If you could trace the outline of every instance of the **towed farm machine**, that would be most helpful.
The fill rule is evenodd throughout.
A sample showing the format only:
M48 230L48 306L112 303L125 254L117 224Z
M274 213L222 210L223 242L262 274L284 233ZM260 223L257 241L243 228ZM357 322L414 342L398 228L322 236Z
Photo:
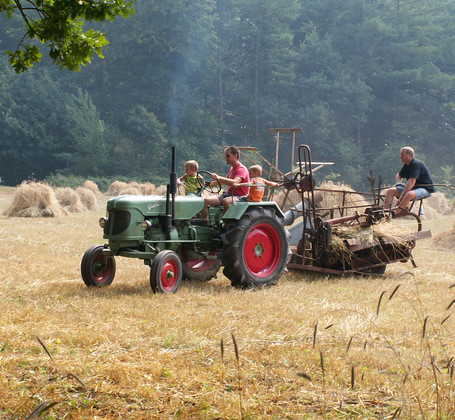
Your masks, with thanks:
M324 208L323 195L335 191L316 188L313 173L313 165L309 145L300 145L298 149L298 168L283 177L287 195L291 191L295 190L299 197L298 204L285 213L285 224L291 234L289 244L293 255L287 265L289 269L316 271L330 274L353 273L364 273L383 274L390 263L411 261L416 267L412 254L417 240L431 237L431 231L422 231L422 225L419 215L409 210L405 215L411 219L411 226L408 220L392 221L393 211L381 204L381 176L377 189L374 185L375 180L371 174L369 179L372 189L372 193L360 193L346 190L338 191L343 197L342 202L334 207ZM362 198L361 203L353 201L350 205L346 197L349 193ZM301 216L301 221L296 223Z
M223 273L235 287L246 288L275 285L286 268L335 274L359 272L366 273L383 273L389 263L410 261L414 264L412 253L416 240L432 236L429 231L422 231L422 225L418 214L407 212L417 223L417 229L412 228L410 232L384 232L384 227L392 226L392 212L381 204L380 183L376 189L371 175L372 194L363 194L373 200L373 204L346 205L344 201L335 207L324 208L323 190L315 187L313 163L309 146L299 145L297 168L285 175L257 153L257 149L249 147L240 148L243 158L245 150L251 151L267 162L269 175L278 176L284 190L283 209L286 198L297 195L297 201L285 214L275 201L234 202L223 215L223 206L209 207L208 219L199 217L204 205L203 191L219 194L221 185L215 187L208 171L198 171L200 187L196 196L177 196L177 174L175 170L175 147L172 148L172 168L166 196L145 196L125 195L112 198L107 203L107 216L98 220L107 244L92 246L84 253L81 264L81 272L84 283L90 287L103 287L112 284L116 269L115 257L139 258L150 268L150 285L154 293L174 293L179 289L182 279L205 281L214 278L223 264Z

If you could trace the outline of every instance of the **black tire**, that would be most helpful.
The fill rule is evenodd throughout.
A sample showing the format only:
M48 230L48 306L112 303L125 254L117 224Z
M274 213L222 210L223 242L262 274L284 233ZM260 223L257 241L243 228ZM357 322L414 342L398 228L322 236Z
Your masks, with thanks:
M86 250L81 261L81 272L82 278L86 286L91 287L104 287L110 285L114 278L116 270L116 265L114 256L104 257L103 252L103 245L95 245Z
M220 258L212 259L204 258L194 252L186 252L184 246L181 246L179 252L182 264L183 278L184 280L195 281L209 281L216 276L221 266L221 262Z
M223 246L222 259L225 267L223 273L231 282L232 286L243 288L269 286L277 283L282 273L286 271L286 265L288 254L287 236L282 221L271 208L255 207L247 210L240 220L229 223L226 234L222 235Z
M182 264L178 255L174 252L170 250L164 250L157 254L151 265L150 274L150 284L153 292L156 293L165 293L163 294L175 293L180 287L182 279Z

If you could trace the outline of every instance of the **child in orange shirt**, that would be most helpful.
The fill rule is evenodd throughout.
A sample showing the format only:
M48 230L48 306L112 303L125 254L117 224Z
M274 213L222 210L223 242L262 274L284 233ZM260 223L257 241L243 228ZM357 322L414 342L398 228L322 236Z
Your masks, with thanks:
M239 200L241 201L260 202L263 198L265 190L265 186L269 186L273 188L276 188L280 186L278 183L261 178L262 172L262 167L259 165L254 165L249 168L250 183L238 183L233 185L234 187L251 186L250 191L248 197L245 197L245 200Z

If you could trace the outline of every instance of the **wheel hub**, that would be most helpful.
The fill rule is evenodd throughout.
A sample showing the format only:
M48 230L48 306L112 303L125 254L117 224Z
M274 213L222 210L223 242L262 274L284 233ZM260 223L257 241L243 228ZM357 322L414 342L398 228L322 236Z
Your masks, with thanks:
M262 258L263 257L262 253L266 251L263 246L265 245L262 243L256 243L256 245L254 249L255 257L258 258L258 257Z

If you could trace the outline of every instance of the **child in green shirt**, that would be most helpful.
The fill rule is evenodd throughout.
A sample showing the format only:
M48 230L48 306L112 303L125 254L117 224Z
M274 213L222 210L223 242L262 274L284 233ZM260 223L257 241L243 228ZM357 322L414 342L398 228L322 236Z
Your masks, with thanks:
M194 160L190 160L185 163L185 174L179 178L178 177L177 183L178 185L185 184L185 195L195 195L200 188L200 183L199 185L197 177L198 167L198 163Z

